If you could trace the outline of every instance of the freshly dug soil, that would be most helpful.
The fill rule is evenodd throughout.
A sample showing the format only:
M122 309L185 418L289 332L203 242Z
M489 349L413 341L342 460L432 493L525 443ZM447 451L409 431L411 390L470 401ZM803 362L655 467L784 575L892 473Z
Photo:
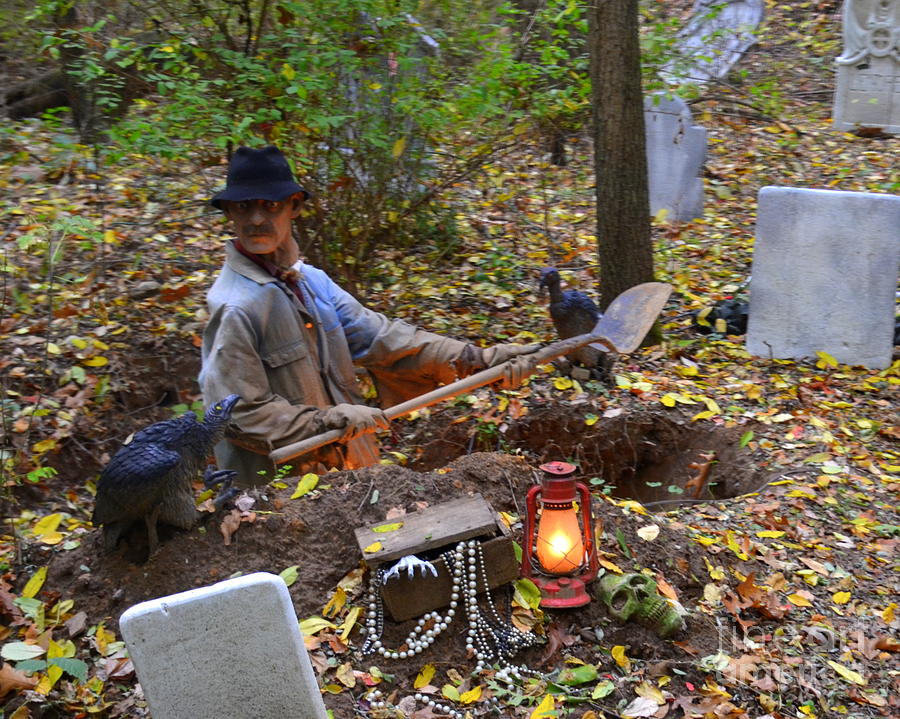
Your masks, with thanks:
M593 457L586 479L602 464L606 483L627 496L628 486L646 489L649 476L665 485L683 484L697 471L686 468L698 451L717 454L716 473L746 491L765 483L761 474L738 464L734 436L703 433L691 442L689 430L662 418L610 418L589 429L566 408L557 406L555 418L539 411L508 434L537 448L553 439L557 446L536 458L497 452L474 452L426 472L389 464L323 475L315 491L291 501L297 479L288 479L286 489L267 488L256 497L254 521L241 523L227 545L220 529L222 515L209 518L201 527L188 533L161 526L159 551L148 560L143 527L135 526L114 554L102 554L99 530L85 533L81 546L65 551L30 547L29 552L54 551L44 591L74 600L75 610L87 612L89 626L101 621L117 633L119 615L133 604L256 571L279 572L296 564L300 576L289 589L299 619L321 614L339 581L363 560L352 529L457 498L481 494L495 509L523 518L525 494L539 476L536 462L563 457ZM688 655L714 654L721 640L711 617L692 611L683 634L665 641L639 625L613 623L596 597L591 603L578 609L550 612L549 633L566 641L544 643L523 652L519 660L545 672L561 666L565 654L613 666L608 650L617 644L626 645L628 656L688 667ZM598 493L593 507L601 556L626 571L648 570L671 585L689 610L702 593L706 568L681 525L667 523L664 517L630 512ZM337 664L353 659L355 669L366 671L372 664L395 677L396 685L409 687L424 663L434 663L440 671L455 667L464 672L475 665L465 648L465 626L461 621L415 660L387 660L377 655L360 657L361 631L354 630L348 652L337 658ZM355 688L324 696L338 718L353 716L353 704L366 688L359 682ZM385 627L385 644L397 644L413 625L409 622ZM661 527L654 541L643 541L635 532L650 523ZM577 437L578 453L559 445L568 437ZM508 591L494 590L494 600L503 607ZM521 522L512 525L514 540L521 542ZM321 657L316 668L325 673L331 669ZM438 456L433 445L418 458ZM316 650L330 655L327 642ZM31 556L32 561L46 563L46 557ZM361 602L361 589L349 602ZM670 476L661 474L667 464Z

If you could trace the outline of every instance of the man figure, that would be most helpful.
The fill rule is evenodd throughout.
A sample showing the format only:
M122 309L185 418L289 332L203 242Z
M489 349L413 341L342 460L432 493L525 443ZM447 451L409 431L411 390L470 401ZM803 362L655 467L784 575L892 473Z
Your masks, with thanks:
M387 407L506 360L534 351L537 346L499 345L486 349L424 331L366 308L319 269L303 263L291 232L293 220L299 215L308 193L295 181L285 157L275 146L260 149L238 148L230 163L226 187L210 201L230 219L236 239L227 243L225 264L207 296L210 318L203 337L200 383L206 404L235 393L242 397L232 412L232 428L215 450L218 468L237 470L237 483L244 486L266 483L275 469L267 454L273 449L335 429L345 430L340 441L291 462L297 469L324 467L353 468L376 463L379 451L371 430L387 428L388 420L381 409L364 405L356 390L354 364L366 368L373 376L382 406Z

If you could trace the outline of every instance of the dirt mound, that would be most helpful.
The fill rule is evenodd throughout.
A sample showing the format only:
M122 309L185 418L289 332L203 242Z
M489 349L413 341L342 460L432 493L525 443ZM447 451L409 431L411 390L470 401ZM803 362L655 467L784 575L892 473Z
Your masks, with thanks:
M218 528L220 516L193 532L161 531L161 548L150 560L139 563L146 551L141 530L135 530L114 555L101 555L98 530L87 535L79 548L59 553L52 559L45 590L73 600L77 608L88 613L89 625L101 621L117 632L119 614L138 602L209 584L238 574L259 571L277 572L298 564L299 578L290 590L298 618L320 614L338 582L361 562L352 528L384 520L390 510L412 511L479 492L498 510L522 516L525 494L537 476L534 466L521 457L500 453L476 453L453 460L447 467L426 473L388 465L324 475L315 492L291 501L295 483L257 499L255 522L242 524L227 547ZM639 626L611 623L602 605L596 599L583 608L552 613L550 633L558 639L522 652L521 660L546 672L561 661L561 651L596 663L614 644L626 645L631 657L687 666L688 654L713 654L719 640L710 616L693 613L686 632L674 641L662 640ZM626 571L646 569L670 583L688 608L701 593L704 568L682 527L666 525L665 519L628 512L608 499L598 498L593 502L602 555ZM475 667L465 648L465 629L461 626L450 632L413 662L377 658L381 670L396 675L397 686L409 686L423 664L430 662L444 666ZM336 717L351 717L357 689L325 696ZM397 643L408 631L412 623L388 625L384 634L386 644ZM660 533L652 545L638 536L636 530L653 522L660 526ZM373 657L356 657L354 664L362 671L374 661ZM362 644L358 628L351 637L351 652ZM502 606L508 598L502 589L493 598ZM521 542L521 523L513 526L513 538ZM318 651L331 652L325 642Z

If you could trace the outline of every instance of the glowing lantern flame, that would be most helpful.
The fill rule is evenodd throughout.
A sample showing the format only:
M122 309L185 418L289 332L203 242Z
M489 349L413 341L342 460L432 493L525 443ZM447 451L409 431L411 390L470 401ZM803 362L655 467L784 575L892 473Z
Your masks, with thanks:
M539 522L536 546L536 556L543 570L553 574L566 574L579 570L584 560L584 548L582 538L582 532L575 509L569 503L568 507L544 507Z

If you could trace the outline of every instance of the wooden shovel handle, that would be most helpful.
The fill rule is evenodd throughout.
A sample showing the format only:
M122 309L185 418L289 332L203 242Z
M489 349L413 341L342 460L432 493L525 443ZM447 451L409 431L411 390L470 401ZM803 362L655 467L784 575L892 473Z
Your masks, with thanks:
M528 360L528 375L533 374L536 367L591 343L600 343L610 351L617 352L616 347L605 338L592 333L586 333L544 346L532 354L521 355L514 359L484 370L388 408L384 412L388 419L392 420L502 379L506 373L510 362ZM344 430L336 429L273 450L268 456L276 463L282 463L336 441L344 435Z

